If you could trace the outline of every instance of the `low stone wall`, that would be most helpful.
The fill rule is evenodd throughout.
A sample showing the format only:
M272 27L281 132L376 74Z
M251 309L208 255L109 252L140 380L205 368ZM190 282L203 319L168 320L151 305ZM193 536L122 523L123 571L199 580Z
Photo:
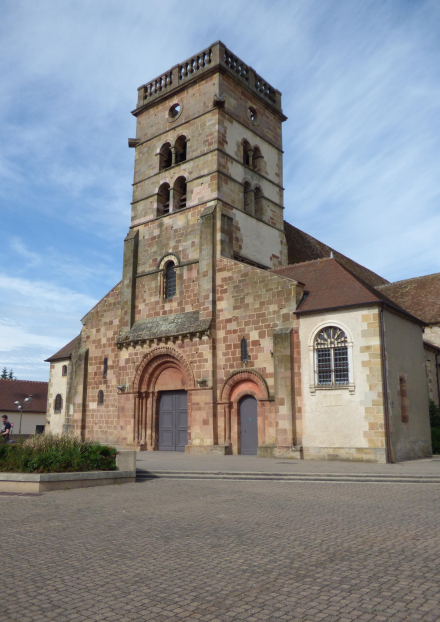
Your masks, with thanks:
M219 455L227 455L230 453L230 449L228 445L187 445L185 448L185 453L196 455L216 454Z
M298 460L302 459L302 447L298 446L287 446L263 445L259 445L257 451L257 457L281 458L298 459Z
M0 492L18 492L27 493L32 492L36 493L87 487L104 486L119 484L134 483L136 476L136 452L131 450L121 450L116 458L117 471L98 471L36 474L32 473L0 473Z
M135 472L131 471L96 471L92 472L56 473L37 474L27 473L0 473L0 492L9 492L36 493L47 492L57 490L67 490L77 488L131 483L135 482Z
M386 463L386 450L381 448L335 447L303 447L303 455L305 460L323 460L372 462L377 463Z

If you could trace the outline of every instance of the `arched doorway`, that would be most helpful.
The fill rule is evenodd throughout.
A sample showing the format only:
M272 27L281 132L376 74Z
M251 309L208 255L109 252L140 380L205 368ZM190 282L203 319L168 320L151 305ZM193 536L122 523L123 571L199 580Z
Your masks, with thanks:
M138 367L133 384L136 392L136 400L134 416L134 442L147 449L170 451L184 451L190 436L190 428L189 424L191 405L190 394L186 392L194 388L194 378L189 364L183 355L174 348L169 346L163 346L154 349L147 354Z
M257 455L258 441L258 418L257 414L258 410L257 405L257 400L252 395L246 395L239 401L240 425L240 453L243 455Z

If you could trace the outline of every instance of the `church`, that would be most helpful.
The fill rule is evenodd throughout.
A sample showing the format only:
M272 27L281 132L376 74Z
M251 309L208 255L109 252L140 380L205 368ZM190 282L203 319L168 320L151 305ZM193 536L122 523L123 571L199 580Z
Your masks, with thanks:
M387 293L388 281L284 221L282 123L281 94L222 44L218 42L139 88L134 116L137 120L136 137L128 140L135 154L131 223L124 241L122 280L82 318L82 333L50 358L47 429L140 450L252 455L304 459L391 462L430 456L427 368L434 382L440 343L430 343L430 368L423 339L426 322Z

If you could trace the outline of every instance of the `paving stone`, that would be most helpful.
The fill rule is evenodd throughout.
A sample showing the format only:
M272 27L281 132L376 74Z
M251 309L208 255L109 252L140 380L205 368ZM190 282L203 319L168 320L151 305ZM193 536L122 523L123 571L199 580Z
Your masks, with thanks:
M8 538L0 542L2 573L13 596L1 603L0 621L135 622L155 621L228 622L294 621L309 622L438 622L440 606L440 534L437 528L440 487L429 485L324 484L261 482L193 481L157 480L149 483L48 493L23 502L21 497L0 497L0 508L3 524L8 526Z

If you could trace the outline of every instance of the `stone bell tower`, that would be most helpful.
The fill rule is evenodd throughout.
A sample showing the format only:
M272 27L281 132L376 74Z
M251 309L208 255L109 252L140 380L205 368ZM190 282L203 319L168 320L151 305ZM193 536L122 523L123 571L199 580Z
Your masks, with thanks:
M139 88L137 106L133 113L137 120L136 138L128 142L135 150L135 161L131 225L125 243L122 300L121 331L129 330L135 321L145 317L145 304L155 301L155 314L165 314L209 308L212 297L211 263L217 254L269 268L287 264L287 249L283 229L282 144L281 123L285 118L281 110L281 94L267 83L251 68L237 58L219 41L207 49ZM169 263L173 264L176 294L167 297L165 277ZM200 292L196 291L196 280L200 282Z
M139 88L137 106L133 113L137 120L136 138L129 139L129 146L135 148L135 161L131 225L125 240L123 274L121 286L119 334L116 341L119 352L119 382L126 390L118 395L118 415L125 441L150 449L161 448L168 433L174 448L179 434L186 451L199 447L238 446L230 438L232 428L222 406L223 423L219 423L220 394L225 374L234 373L242 366L237 338L230 347L228 334L229 308L242 304L243 288L231 295L235 302L226 303L220 281L240 273L241 268L250 272L247 286L251 297L264 287L263 297L276 306L273 325L281 326L278 316L281 297L295 308L295 286L267 271L287 264L287 248L283 225L282 124L281 95L248 66L235 56L219 41L207 49ZM258 349L252 335L262 334L258 327L262 319L242 320L243 334L249 335L250 356L255 357L245 365L273 369L272 337L268 335L260 363L256 357ZM260 387L253 392L268 399L265 413L275 413L264 378L259 376ZM189 423L180 430L176 422L186 418ZM171 432L165 429L167 419L173 422ZM266 429L275 431L275 422Z

